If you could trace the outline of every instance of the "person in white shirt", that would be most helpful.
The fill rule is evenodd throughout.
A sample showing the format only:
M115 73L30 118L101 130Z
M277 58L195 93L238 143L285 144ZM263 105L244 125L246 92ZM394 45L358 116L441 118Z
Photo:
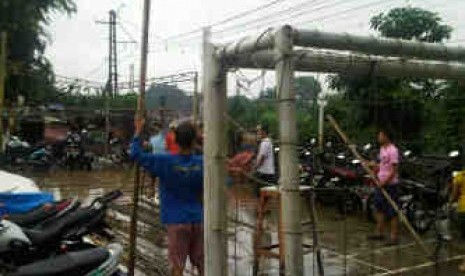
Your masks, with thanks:
M274 153L272 141L269 137L268 126L262 125L257 127L257 136L260 141L258 149L256 164L256 177L262 181L274 184L276 180L275 174L275 170ZM260 183L258 183L256 192L257 198L259 195L260 186L264 186Z

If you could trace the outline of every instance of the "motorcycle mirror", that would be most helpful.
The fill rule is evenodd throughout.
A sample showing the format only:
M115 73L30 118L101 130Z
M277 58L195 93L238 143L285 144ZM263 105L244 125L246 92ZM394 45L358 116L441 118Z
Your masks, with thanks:
M411 156L412 152L411 150L408 150L404 152L404 156L407 157Z
M369 143L365 145L364 145L363 149L366 151L370 150L372 147L373 146Z
M355 160L352 160L352 164L356 165L354 164L360 164L361 162L361 161L357 159L353 159Z
M458 150L453 150L455 151L451 151L449 154L449 157L454 158L454 157L458 157L460 153L459 152Z

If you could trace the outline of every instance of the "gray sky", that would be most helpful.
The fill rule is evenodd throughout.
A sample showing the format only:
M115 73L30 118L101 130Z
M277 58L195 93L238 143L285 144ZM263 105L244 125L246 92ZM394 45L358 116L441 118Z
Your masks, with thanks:
M371 16L391 8L408 4L425 8L439 13L445 22L453 26L455 30L452 39L454 45L465 44L465 23L460 22L465 16L465 0L344 0L283 0L279 4L213 29L217 32L225 29L229 32L215 34L213 38L217 41L230 40L246 34L255 33L269 26L276 26L288 23L299 27L312 28L334 32L349 32L357 34L369 34L368 21ZM108 26L95 24L95 20L108 20L108 10L113 9L118 10L118 19L123 26L117 28L119 41L140 40L140 32L142 8L142 0L76 0L79 12L70 18L64 15L56 15L49 31L54 41L48 48L47 53L54 65L57 74L104 82L107 76L108 34ZM190 35L165 41L161 39L200 28L206 25L220 21L230 16L270 2L272 0L167 0L152 0L151 18L148 75L152 77L178 73L183 71L200 70L200 32ZM140 45L118 45L120 76L121 81L127 81L129 77L129 65L135 63L137 73ZM269 72L266 76L266 85L273 84L273 75ZM302 5L298 10L290 12L280 12L297 5ZM260 73L246 72L247 77L252 78Z

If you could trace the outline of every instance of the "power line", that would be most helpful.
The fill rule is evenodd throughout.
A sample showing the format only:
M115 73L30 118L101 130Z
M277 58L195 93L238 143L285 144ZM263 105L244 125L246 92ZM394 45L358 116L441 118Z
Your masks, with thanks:
M264 9L270 8L272 6L288 0L273 0L273 1L257 7L250 10L244 11L226 18L226 19L217 22L210 25L210 27L214 27L231 22L232 21L236 20L254 13ZM199 33L202 31L202 28L198 28L193 30L186 32L178 34L164 38L165 41L179 39L177 38L189 36Z

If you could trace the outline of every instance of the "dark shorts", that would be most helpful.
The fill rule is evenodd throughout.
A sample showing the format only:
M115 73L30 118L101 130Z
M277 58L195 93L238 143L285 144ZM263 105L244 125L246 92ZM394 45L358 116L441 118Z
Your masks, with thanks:
M393 218L397 216L397 212L395 210L387 200L384 196L381 190L382 189L377 188L375 191L374 196L374 201L375 209L385 214L385 216L389 219ZM399 202L399 195L398 188L396 184L392 185L389 185L384 187L384 188L387 193L398 206Z
M275 185L276 183L276 177L275 175L267 174L256 173L255 177L263 182L265 182L270 185ZM260 188L265 187L266 187L265 183L256 183L255 190L255 194L257 198L260 196Z
M188 224L173 224L167 225L168 249L168 260L171 269L176 268L184 268L188 256L193 266L197 268L203 274L204 257L203 232L203 225L200 223Z

